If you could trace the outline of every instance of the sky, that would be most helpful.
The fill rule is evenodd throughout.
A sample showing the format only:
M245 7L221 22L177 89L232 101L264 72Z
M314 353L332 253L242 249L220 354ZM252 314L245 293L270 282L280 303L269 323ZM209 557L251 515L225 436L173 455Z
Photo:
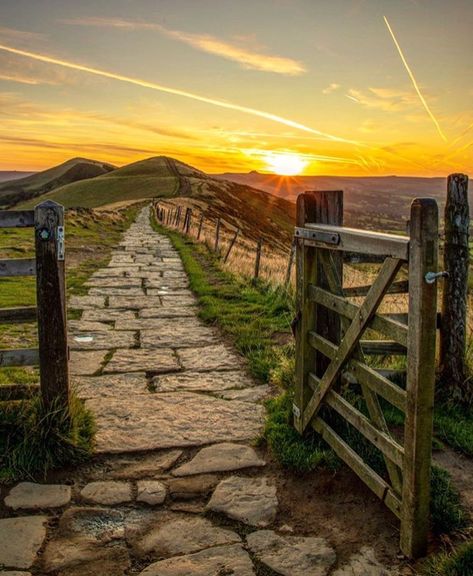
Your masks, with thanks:
M0 0L0 170L40 170L78 156L121 165L155 155L172 156L208 172L273 171L288 165L302 174L443 176L471 170L473 161L473 0L79 0Z

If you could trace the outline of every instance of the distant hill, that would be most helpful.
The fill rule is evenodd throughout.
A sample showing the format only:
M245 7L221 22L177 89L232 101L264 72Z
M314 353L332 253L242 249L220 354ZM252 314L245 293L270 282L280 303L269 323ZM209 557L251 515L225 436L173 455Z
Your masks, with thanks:
M24 178L32 175L36 173L37 172L17 171L0 171L0 182L2 182L20 179L20 178Z
M380 230L404 230L409 214L410 204L415 197L434 197L443 211L446 194L446 178L399 177L393 176L379 177L306 176L286 177L259 173L254 171L249 173L226 173L213 176L218 179L229 180L260 189L295 203L298 195L306 190L344 190L344 198L345 220L347 225L365 227Z
M245 235L252 238L262 236L274 242L280 241L286 245L291 235L295 214L295 205L261 190L255 190L249 186L214 178L195 168L172 158L159 156L133 163L90 179L86 179L59 187L44 195L42 199L52 199L68 207L83 207L94 208L123 202L144 200L156 197L167 198L182 197L188 199L190 204L205 211L212 216L220 216L230 223L241 228ZM36 202L31 201L19 203L20 208L33 206Z
M9 207L21 202L37 198L57 188L69 183L85 179L96 177L114 170L114 166L110 164L82 158L74 158L64 163L49 169L24 177L10 180L0 183L0 205L4 207Z

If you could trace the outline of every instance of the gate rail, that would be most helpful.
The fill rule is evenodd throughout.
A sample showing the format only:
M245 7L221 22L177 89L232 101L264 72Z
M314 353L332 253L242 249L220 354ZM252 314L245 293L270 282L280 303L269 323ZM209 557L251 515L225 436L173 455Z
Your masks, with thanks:
M426 274L437 271L438 249L438 208L433 199L415 199L411 206L410 237L392 235L343 227L343 192L306 192L298 197L296 237L297 303L296 346L296 386L293 410L295 427L301 433L311 425L339 456L367 485L401 521L400 548L406 556L417 557L425 553L429 527L431 455L435 370L435 349L437 314L437 289L435 283L426 282ZM321 415L320 409L327 406L355 428L383 454L387 472L386 479L372 469ZM373 256L383 257L379 272L372 285L343 289L343 252L358 255L360 261L373 261ZM367 364L364 356L371 354L407 354L406 389L389 379L389 371L378 371ZM378 395L405 413L404 437L402 443L391 435L385 420ZM353 406L342 394L339 384L346 371L355 377L361 388L368 416ZM385 294L409 292L407 324L404 315L381 314L377 311ZM388 340L361 340L367 329L383 334ZM353 296L365 296L361 306L349 300ZM407 268L407 279L395 280L400 271Z

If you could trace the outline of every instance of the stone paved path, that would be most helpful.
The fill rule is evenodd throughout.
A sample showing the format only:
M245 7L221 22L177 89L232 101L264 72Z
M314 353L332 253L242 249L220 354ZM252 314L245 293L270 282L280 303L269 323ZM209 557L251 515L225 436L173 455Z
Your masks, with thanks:
M246 374L243 361L233 350L222 344L217 331L202 324L180 259L167 238L154 232L150 226L148 208L142 211L113 254L109 265L95 273L88 283L89 295L73 298L70 305L82 311L81 320L70 322L71 369L75 386L97 420L97 456L91 464L71 475L68 483L52 485L23 482L1 494L8 517L0 520L0 575L112 576L135 575L152 576L251 576L274 574L303 576L381 576L389 573L378 563L371 549L363 549L342 566L336 566L336 553L324 537L299 536L278 522L278 501L275 481L265 469L265 459L251 445L262 429L263 409L259 401L269 393L267 387L257 386Z

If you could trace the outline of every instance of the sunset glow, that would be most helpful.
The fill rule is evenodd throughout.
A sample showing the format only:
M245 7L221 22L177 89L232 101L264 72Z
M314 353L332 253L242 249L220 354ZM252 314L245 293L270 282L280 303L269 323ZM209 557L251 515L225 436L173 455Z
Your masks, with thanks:
M290 176L300 175L308 164L309 163L302 158L294 154L283 154L271 153L266 156L267 165L266 166L267 170L279 175Z
M207 172L271 171L277 174L392 175L444 176L452 172L470 172L473 159L473 83L469 64L473 4L460 0L444 3L411 2L403 4L385 0L334 0L331 4L301 0L277 2L268 19L267 0L254 0L249 8L222 0L152 4L144 0L118 0L98 6L94 1L48 0L48 11L32 0L0 3L0 170L39 170L79 155L120 165L161 154L176 157Z

